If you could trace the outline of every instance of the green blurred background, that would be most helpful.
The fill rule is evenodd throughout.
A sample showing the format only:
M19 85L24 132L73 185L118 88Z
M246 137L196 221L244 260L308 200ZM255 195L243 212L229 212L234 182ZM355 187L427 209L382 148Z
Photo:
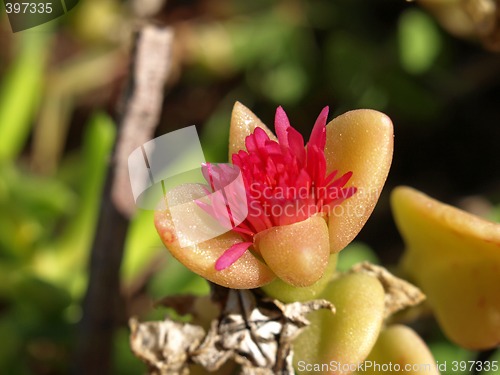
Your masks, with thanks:
M342 252L341 269L363 258L395 265L403 247L392 220L387 196L394 185L409 184L435 197L498 221L500 217L500 156L500 55L486 50L479 42L459 39L445 32L433 17L417 4L393 0L286 0L221 1L170 0L151 12L155 22L175 28L173 67L167 83L162 115L157 135L196 123L207 161L227 161L227 142L230 111L235 100L243 102L271 126L276 106L283 105L293 125L307 136L319 111L327 104L331 110L330 118L353 108L374 108L388 113L395 125L395 152L392 170L376 211L349 251ZM83 313L82 301L88 282L89 259L102 197L103 184L116 134L117 105L126 81L132 32L141 24L141 1L82 0L68 15L43 26L13 34L3 7L0 16L0 373L12 375L31 374L65 374L74 371L77 327ZM151 212L141 210L131 219L121 271L123 309L116 322L120 327L114 338L112 374L142 374L146 368L129 352L127 318L136 314L142 319L161 318L166 310L153 308L154 300L176 293L207 294L209 285L170 258L155 234ZM475 354L461 349L446 341L431 318L415 324L440 362L475 358Z

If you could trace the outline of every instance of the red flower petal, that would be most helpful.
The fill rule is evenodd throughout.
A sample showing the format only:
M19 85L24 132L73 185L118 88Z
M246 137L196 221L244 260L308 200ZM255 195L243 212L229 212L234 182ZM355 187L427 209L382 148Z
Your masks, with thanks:
M287 116L285 112L281 106L279 106L276 111L275 118L275 128L276 134L278 138L279 143L281 146L288 147L288 138L287 129L291 127L290 123Z
M355 193L355 188L343 189L353 173L349 172L336 179L337 171L327 174L327 165L324 150L326 142L326 124L328 113L328 106L322 110L316 121L307 146L304 145L304 139L300 133L291 126L283 107L278 107L275 116L275 126L278 142L272 140L266 131L258 127L245 138L246 151L242 150L232 156L233 164L239 167L244 181L245 191L241 193L246 195L248 214L245 220L232 229L238 233L247 241L252 240L255 235L272 227L293 224L307 219L319 213L329 214L330 209L338 205ZM231 247L217 260L216 269L225 269L239 258L252 243L245 242ZM217 188L221 186L226 171L214 167L203 173L211 186ZM238 199L232 195L231 199Z
M252 242L240 242L242 243L237 243L233 245L222 254L217 260L215 264L215 270L219 271L223 270L230 266L239 259L252 244Z
M324 150L326 143L326 123L328 115L329 109L328 105L323 109L317 119L313 128L308 144L309 145L318 147L320 150Z

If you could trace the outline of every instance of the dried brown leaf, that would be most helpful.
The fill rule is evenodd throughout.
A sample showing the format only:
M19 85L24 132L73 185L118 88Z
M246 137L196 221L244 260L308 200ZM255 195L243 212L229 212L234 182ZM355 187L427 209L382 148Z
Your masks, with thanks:
M250 375L268 375L275 374L290 375L294 374L292 362L293 352L291 342L309 322L305 317L308 312L326 308L334 312L333 304L325 300L318 300L285 304L275 300L264 299L248 290L237 290L229 289L223 302L223 310L219 318L212 321L211 327L206 335L202 328L193 325L174 322L167 318L162 322L139 323L135 320L131 320L130 325L132 330L131 343L133 352L159 374L177 374L184 375L189 373L188 367L189 363L197 363L210 372L218 371L226 361L232 360L241 365L241 374Z
M202 327L184 323L175 322L167 318L163 321L139 323L134 317L128 322L131 329L130 344L133 353L150 367L151 373L165 375L189 375L188 360L192 353L200 344L205 336L205 332Z

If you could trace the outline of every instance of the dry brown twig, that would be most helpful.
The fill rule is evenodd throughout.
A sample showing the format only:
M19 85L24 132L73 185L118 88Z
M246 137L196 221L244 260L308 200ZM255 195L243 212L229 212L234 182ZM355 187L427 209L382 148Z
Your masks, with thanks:
M121 123L121 127L115 155L116 164L112 192L113 202L121 213L128 217L134 213L136 208L129 180L128 163L128 158L134 149L141 146L152 138L161 115L164 93L164 86L171 67L173 35L173 30L168 27L158 27L147 24L137 36L131 72L131 79L122 105L124 114Z
M112 164L108 168L96 233L92 250L89 277L89 283L83 305L83 317L79 325L73 373L78 374L107 374L111 372L112 338L123 308L120 293L120 277L119 272L128 225L128 218L135 210L128 174L128 157L131 151L150 139L156 126L161 113L165 81L170 67L170 55L172 40L172 30L167 27L145 26L137 34L128 88L125 94L122 109L122 116L119 122L118 139L115 149L115 156Z

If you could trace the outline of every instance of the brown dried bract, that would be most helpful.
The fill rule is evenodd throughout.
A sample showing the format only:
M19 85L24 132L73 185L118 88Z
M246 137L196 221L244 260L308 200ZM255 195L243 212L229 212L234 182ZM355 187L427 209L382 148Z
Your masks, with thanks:
M464 10L468 15L473 23L476 35L479 38L486 48L496 52L500 51L500 0L465 0L463 3Z
M134 317L128 322L131 330L130 345L134 354L149 366L150 370L150 374L159 375L185 375L189 374L188 361L193 352L201 343L205 335L205 331L199 326L188 324L175 322L169 319L165 319L164 321L139 323Z
M219 318L212 321L211 327L206 336L203 328L193 325L174 322L167 318L162 322L139 323L135 320L131 320L130 325L132 330L131 345L133 352L151 367L151 374L189 374L189 363L197 363L211 372L217 371L227 360L232 360L241 365L241 374L249 375L266 374L294 374L292 362L293 353L292 341L309 322L306 318L306 313L325 308L334 312L333 304L325 300L318 300L285 304L275 300L264 299L248 290L237 290L229 289L223 304L223 309Z

